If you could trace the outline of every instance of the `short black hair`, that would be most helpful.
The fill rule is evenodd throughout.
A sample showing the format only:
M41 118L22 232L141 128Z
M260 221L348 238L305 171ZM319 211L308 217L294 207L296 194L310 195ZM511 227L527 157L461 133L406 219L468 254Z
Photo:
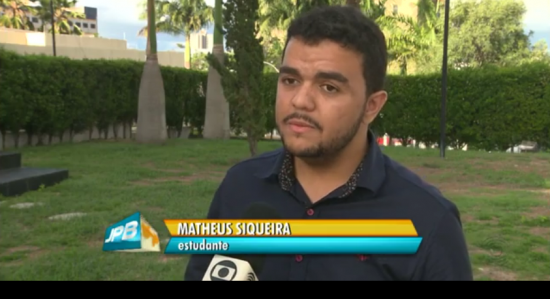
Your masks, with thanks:
M368 95L378 91L383 90L386 77L388 56L386 42L383 32L377 24L362 13L359 9L349 6L321 6L311 9L292 21L287 32L287 38L283 52L283 56L289 42L291 38L299 38L303 41L309 44L316 44L325 40L329 40L359 52L363 55L363 73L367 88Z

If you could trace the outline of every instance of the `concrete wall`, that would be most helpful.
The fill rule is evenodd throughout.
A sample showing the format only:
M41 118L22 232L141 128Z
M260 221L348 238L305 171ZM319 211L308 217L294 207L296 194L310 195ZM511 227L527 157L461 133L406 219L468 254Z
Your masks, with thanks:
M104 49L82 48L63 48L59 47L57 50L57 56L64 56L73 59L129 59L139 61L145 61L145 55L144 51L134 50L112 50ZM0 43L0 47L22 54L38 54L53 55L53 49L48 47L40 47L9 44L4 44ZM184 57L183 53L173 52L159 52L158 55L159 63L164 66L183 67Z
M129 59L139 61L145 61L145 51L131 49L127 49L126 41L122 40L70 35L56 35L56 51L58 56L64 56L73 59ZM19 30L0 28L0 47L25 55L30 54L36 54L53 55L52 38L50 34L45 34L41 32L34 32ZM176 52L168 51L158 53L159 63L165 66L184 67L184 52Z
M104 135L99 133L97 129L93 129L90 139L90 133L87 131L77 134L73 135L73 142L80 142L84 141L93 140L104 139ZM7 150L15 149L15 140L14 136L11 132L7 132L7 133L0 142L0 152L3 148ZM38 136L33 136L33 137L29 144L28 137L24 130L21 129L19 139L19 147L33 146L37 144L38 140ZM123 138L124 134L122 126L118 126L117 129L117 134L119 139L130 139L132 135L131 130L127 128L126 133L126 138ZM64 143L70 142L69 132L66 132L63 136L62 142ZM114 139L114 132L112 126L108 132L107 139ZM52 140L51 144L57 144L61 142L59 136L54 136ZM45 145L49 145L49 137L46 135L42 135L42 140Z
M114 130L112 125L110 127L106 137L104 132L99 132L95 127L91 133L87 130L73 136L72 141L75 143L94 140L116 139L121 140L133 140L136 132L136 127L131 128L127 125L125 129L122 125L117 125ZM16 150L15 143L15 135L8 131L4 137L0 132L0 151L5 150L9 151L12 150ZM38 141L38 136L33 136L29 143L28 137L25 131L21 129L19 136L19 141L18 148L37 145ZM184 127L180 136L177 136L177 132L172 129L168 129L167 131L169 139L180 138L188 138L190 131L190 127ZM52 137L51 144L68 143L71 141L69 132L68 131L64 133L62 140L59 136ZM50 145L49 136L43 134L42 139L43 145ZM115 135L115 130L116 132L116 138Z

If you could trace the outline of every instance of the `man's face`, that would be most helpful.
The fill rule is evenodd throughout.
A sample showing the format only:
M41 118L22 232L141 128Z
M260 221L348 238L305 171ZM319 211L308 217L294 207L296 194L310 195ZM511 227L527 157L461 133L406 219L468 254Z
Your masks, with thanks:
M366 132L365 128L369 122L368 117L367 92L363 72L363 60L361 54L342 47L338 44L327 40L315 45L308 45L299 39L293 38L288 43L281 68L277 89L276 112L276 122L284 144L287 150L297 157L307 157L314 158L331 156L337 154L349 144L359 132Z

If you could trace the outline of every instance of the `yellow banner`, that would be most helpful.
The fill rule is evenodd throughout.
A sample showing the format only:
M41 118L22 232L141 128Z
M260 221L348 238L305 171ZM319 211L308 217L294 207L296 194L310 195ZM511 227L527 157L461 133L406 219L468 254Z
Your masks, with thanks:
M164 222L172 236L250 236L275 236L320 237L398 237L414 237L418 236L417 232L411 220L288 220L284 221L278 220L210 220L188 219L177 220L167 219Z

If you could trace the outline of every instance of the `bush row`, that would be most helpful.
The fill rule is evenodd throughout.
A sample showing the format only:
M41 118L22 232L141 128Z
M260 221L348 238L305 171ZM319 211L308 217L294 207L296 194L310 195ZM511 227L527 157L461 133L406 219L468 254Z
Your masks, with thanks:
M72 60L61 57L35 56L22 56L0 49L0 130L16 132L24 128L30 137L35 134L53 137L67 131L73 134L88 131L95 128L104 133L112 125L130 126L137 118L137 105L139 86L143 66L141 62L121 60ZM504 149L523 140L532 140L547 148L550 144L550 66L542 64L533 64L515 68L495 68L467 69L450 72L448 80L447 125L447 144L458 147L467 144L471 147L489 149ZM414 139L427 144L437 144L439 140L439 123L441 91L441 75L434 74L417 76L389 76L387 86L389 100L372 127L379 136L386 133L395 138ZM167 127L180 131L182 123L190 124L200 135L204 122L207 73L178 68L162 67L166 96ZM261 104L268 122L265 129L267 133L275 129L274 108L276 89L276 74L266 74ZM240 131L234 115L234 110L231 116L233 130Z
M446 126L447 144L457 148L467 144L471 147L489 150L503 150L524 140L534 141L545 147L550 147L550 64L531 64L519 67L507 68L488 67L484 68L456 70L449 73L446 115ZM387 88L389 95L388 102L376 124L378 130L397 138L411 137L416 140L430 144L438 143L440 137L441 83L441 74L417 76L390 77Z

